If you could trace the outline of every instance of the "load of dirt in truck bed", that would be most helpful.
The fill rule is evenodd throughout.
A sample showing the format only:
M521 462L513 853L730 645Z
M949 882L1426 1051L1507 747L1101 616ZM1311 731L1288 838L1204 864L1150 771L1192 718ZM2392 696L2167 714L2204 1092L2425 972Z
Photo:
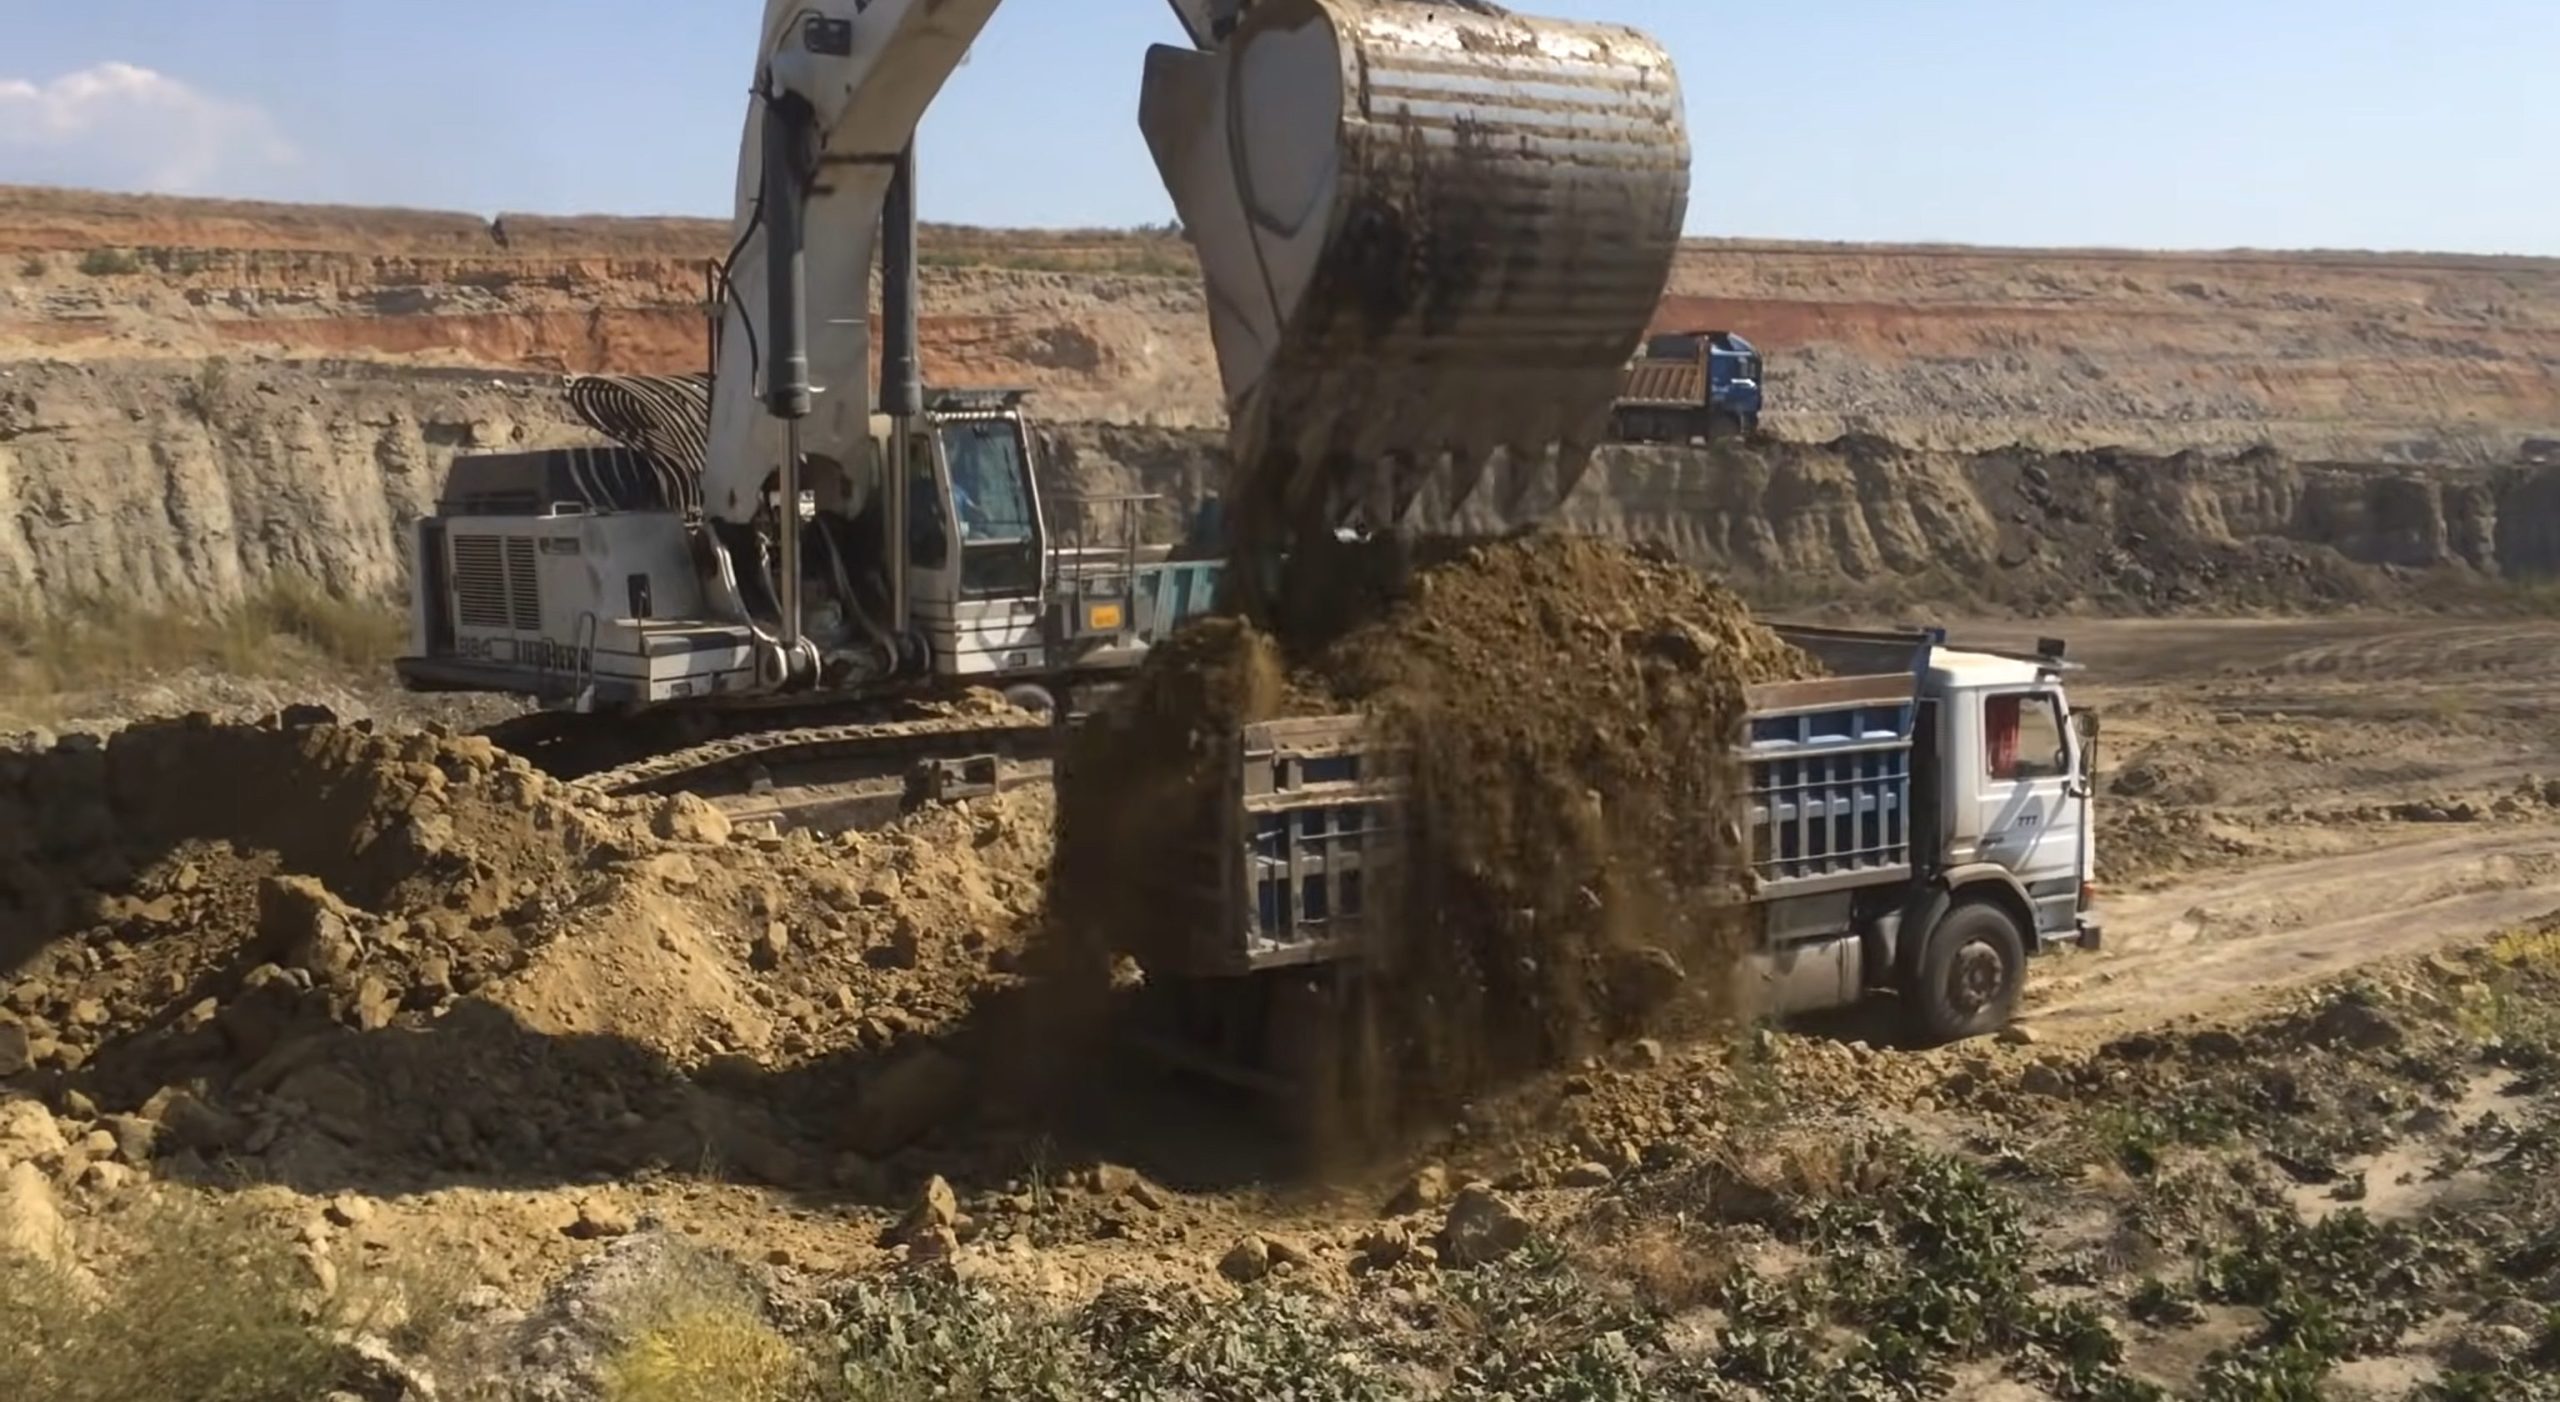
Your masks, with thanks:
M1410 756L1408 824L1387 934L1370 953L1361 1034L1397 1048L1392 1071L1405 1091L1455 1090L1577 1053L1647 1022L1669 1003L1712 1007L1722 1000L1740 863L1734 750L1750 684L1812 675L1813 663L1754 622L1734 595L1692 571L1613 543L1542 534L1483 545L1416 569L1391 591L1356 560L1339 573L1343 607L1301 604L1276 639L1232 619L1197 626L1149 659L1116 714L1077 743L1059 791L1061 831L1049 910L1055 946L1178 969L1188 943L1217 928L1221 785L1237 725L1276 717L1361 711Z

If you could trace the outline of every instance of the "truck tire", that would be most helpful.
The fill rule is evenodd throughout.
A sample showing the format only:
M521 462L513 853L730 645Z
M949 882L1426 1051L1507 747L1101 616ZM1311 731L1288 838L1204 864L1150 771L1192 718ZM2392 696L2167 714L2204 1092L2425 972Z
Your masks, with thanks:
M1997 1032L2010 1022L2024 981L2026 962L2025 940L2013 916L1996 903L1976 900L1957 902L1929 935L1904 992L1914 1041L1928 1048Z

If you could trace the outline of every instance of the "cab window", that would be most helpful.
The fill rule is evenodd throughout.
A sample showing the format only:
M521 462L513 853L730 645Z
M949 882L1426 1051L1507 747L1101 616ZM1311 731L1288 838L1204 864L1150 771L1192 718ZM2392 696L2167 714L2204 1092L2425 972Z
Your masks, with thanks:
M1035 534L1025 462L1014 426L1005 420L954 423L944 430L944 443L961 537L965 544L1027 541Z
M2049 693L2009 693L1984 698L1984 728L1988 775L1996 781L2019 781L2068 776L2070 755L2057 698Z
M1030 472L1018 424L1000 419L951 422L943 428L943 446L960 549L961 592L970 597L1017 597L1038 592L1042 569Z

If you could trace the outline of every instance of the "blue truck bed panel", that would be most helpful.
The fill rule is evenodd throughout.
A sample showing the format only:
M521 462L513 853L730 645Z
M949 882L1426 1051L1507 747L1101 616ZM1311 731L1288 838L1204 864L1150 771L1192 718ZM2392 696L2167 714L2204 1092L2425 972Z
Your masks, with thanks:
M1785 707L1775 687L1756 692L1743 757L1748 811L1745 829L1753 874L1763 899L1903 877L1912 869L1913 745L1917 706L1911 678L1879 677L1862 697L1835 683L1807 683L1805 704Z
M1223 575L1224 561L1213 560L1154 562L1140 565L1135 574L1132 627L1139 639L1151 645L1166 640L1184 623L1212 611Z

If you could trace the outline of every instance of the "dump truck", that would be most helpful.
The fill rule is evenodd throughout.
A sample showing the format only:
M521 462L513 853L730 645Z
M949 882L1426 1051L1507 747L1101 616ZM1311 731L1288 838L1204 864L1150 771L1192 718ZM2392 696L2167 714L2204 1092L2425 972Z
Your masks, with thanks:
M2096 716L2073 710L2064 688L2066 646L2054 639L2022 654L1950 648L1943 629L1853 630L1781 626L1775 631L1829 669L1828 677L1752 687L1739 758L1747 781L1736 820L1748 855L1750 948L1745 984L1761 1009L1780 1016L1843 1008L1884 996L1900 1000L1914 1041L1935 1045L1993 1032L2012 1019L2031 955L2062 947L2097 948L2102 934L2092 915ZM1392 889L1407 821L1394 747L1362 716L1278 720L1241 728L1228 752L1215 873L1225 890L1220 918L1201 929L1181 974L1195 984L1226 984L1229 996L1191 996L1193 1006L1272 1011L1311 987L1356 977L1364 949L1395 915L1375 893ZM1264 1067L1284 1058L1248 1042L1288 1030L1219 1028L1224 1053Z
M1613 434L1619 441L1678 443L1734 437L1756 432L1763 405L1764 361L1759 351L1740 335L1719 329L1652 335L1628 364L1612 417Z

